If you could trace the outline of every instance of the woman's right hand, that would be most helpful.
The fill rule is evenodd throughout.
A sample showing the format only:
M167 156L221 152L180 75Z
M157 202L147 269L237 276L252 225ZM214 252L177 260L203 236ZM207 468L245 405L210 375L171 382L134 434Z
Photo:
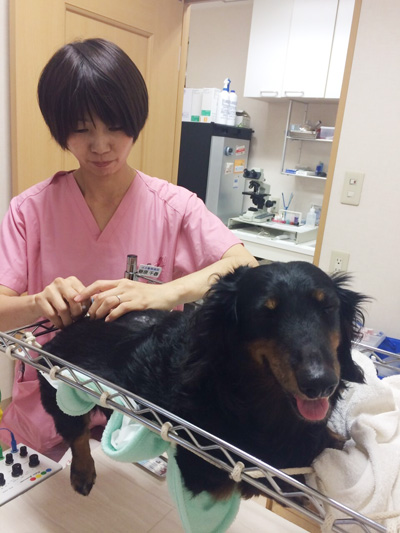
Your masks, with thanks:
M58 328L63 328L69 325L83 315L90 305L90 301L77 303L74 299L85 287L80 280L73 276L66 278L57 278L40 292L33 296L38 310L38 315L48 319Z

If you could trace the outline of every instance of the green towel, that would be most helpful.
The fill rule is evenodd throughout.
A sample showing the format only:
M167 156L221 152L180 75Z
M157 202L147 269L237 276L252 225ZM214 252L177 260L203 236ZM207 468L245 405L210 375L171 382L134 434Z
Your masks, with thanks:
M175 445L162 439L162 437L130 418L117 411L114 411L103 433L102 442L103 451L111 458L123 462L136 462L157 457L166 451L168 455L167 482L170 494L178 510L184 530L188 533L222 533L226 531L235 519L240 505L240 493L236 490L231 497L223 501L215 499L212 495L205 491L195 496L185 488L180 471L175 458L176 450ZM57 391L57 404L68 415L77 416L87 413L98 403L88 394L70 386L59 381ZM77 374L80 380L85 381L85 376ZM89 385L94 391L96 386ZM114 392L110 387L107 392Z

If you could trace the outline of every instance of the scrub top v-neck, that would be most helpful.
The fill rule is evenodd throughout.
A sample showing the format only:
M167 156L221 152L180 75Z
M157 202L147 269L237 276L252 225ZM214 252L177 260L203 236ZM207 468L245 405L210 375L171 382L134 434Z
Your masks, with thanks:
M119 224L123 219L131 201L133 184L135 180L133 180L111 218L103 230L100 229L72 173L65 176L71 194L81 214L82 218L86 225L88 230L94 239L98 241L109 241L113 239L114 233L117 229Z

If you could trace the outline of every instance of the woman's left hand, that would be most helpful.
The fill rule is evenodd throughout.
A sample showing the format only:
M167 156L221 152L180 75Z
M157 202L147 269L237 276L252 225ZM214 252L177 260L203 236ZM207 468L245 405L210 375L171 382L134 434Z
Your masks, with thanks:
M80 292L79 296L76 296L74 300L78 303L92 298L92 303L88 310L88 314L92 319L105 318L106 321L112 321L132 310L142 310L152 308L157 309L170 310L178 304L174 300L173 295L168 283L162 284L153 284L134 281L125 278L118 280L99 280L88 286Z

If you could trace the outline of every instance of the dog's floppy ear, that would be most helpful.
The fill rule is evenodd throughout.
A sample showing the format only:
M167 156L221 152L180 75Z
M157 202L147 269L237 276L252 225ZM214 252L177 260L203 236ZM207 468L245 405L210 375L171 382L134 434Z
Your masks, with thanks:
M201 316L202 325L208 332L216 326L219 330L219 324L230 325L236 325L238 319L237 306L237 302L239 286L239 282L250 268L242 266L236 269L232 272L220 278L211 288L206 295Z
M332 280L335 286L337 294L340 300L340 317L341 339L338 351L338 355L341 366L341 375L342 379L353 382L360 383L364 383L364 375L362 370L353 360L351 355L352 341L359 339L360 335L360 330L364 323L364 316L362 308L362 304L370 300L367 296L349 289L346 286L352 278L347 273L337 273L332 276Z
M185 367L185 380L194 383L204 375L208 376L213 373L218 373L220 364L226 365L226 358L228 353L232 353L232 349L237 346L238 324L237 301L239 283L250 267L240 267L234 271L220 278L211 288L205 297L204 302L193 316L191 327L191 334L195 340L194 346Z

